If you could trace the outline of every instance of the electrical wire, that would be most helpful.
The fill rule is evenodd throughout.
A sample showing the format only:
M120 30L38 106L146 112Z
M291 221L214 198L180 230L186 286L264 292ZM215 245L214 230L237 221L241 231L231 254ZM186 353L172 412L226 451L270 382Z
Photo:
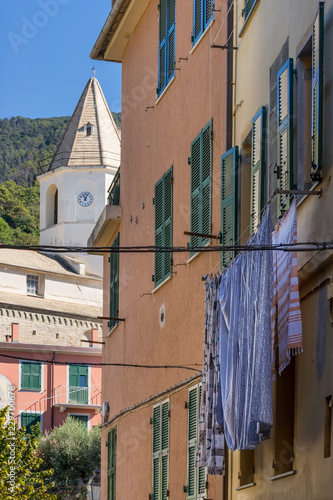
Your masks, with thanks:
M21 357L8 355L4 354L0 354L0 358L1 357L20 360L25 361L34 361L43 363L47 363L59 365L67 365L90 366L102 366L125 367L135 368L156 369L182 369L186 370L195 371L201 373L201 369L193 368L193 366L202 366L196 363L185 365L146 365L140 364L118 363L92 363L78 362L56 361L48 360L44 359L28 358Z
M55 253L146 253L190 253L242 251L278 251L292 252L294 251L299 252L329 250L333 250L333 240L318 242L300 242L288 244L266 245L238 245L196 246L172 246L166 247L150 245L146 246L106 247L77 247L69 246L65 247L53 246L33 246L1 245L1 249L27 250ZM209 239L209 234L206 238Z

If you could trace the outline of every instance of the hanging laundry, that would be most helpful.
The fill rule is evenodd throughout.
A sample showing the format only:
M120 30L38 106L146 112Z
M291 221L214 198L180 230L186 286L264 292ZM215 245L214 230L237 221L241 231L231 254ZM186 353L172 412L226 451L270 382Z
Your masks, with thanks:
M272 310L271 340L272 348L272 373L275 378L275 359L276 337L277 335L279 375L283 370L290 362L292 354L296 354L302 352L302 328L298 282L298 275L297 256L296 252L273 251L274 292ZM273 244L291 244L297 242L297 220L296 216L297 210L296 199L281 220L277 229L273 234Z
M217 422L216 415L220 365L219 358L220 343L219 338L219 322L220 316L218 298L219 282L220 278L218 274L217 276L207 278L205 285L205 317L204 350L201 398L200 404L198 449L197 453L196 462L196 467L207 467L208 474L217 475L223 474L224 460L224 437L222 428Z
M227 270L222 274L220 286L220 297L221 315L220 326L221 364L217 419L223 427L227 444L230 449L255 449L262 440L270 437L270 431L273 425L272 400L270 316L273 293L272 252L252 251L240 254ZM250 245L272 245L272 226L269 206L256 233L249 242Z

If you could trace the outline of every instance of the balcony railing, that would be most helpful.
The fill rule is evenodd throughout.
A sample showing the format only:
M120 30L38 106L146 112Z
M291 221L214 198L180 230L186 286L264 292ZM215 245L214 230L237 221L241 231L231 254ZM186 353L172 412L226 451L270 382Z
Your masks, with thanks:
M115 175L108 191L108 199L109 205L119 205L120 203L120 167L117 171L116 175Z
M74 166L72 167L81 166L114 166L115 164L119 164L119 157L114 152L108 151L82 151L73 153L71 152L64 152L62 151L44 158L38 162L39 164L39 172L42 173L48 172L51 168L56 168L62 166Z
M54 404L60 406L66 406L70 405L79 406L86 406L99 407L101 404L101 395L100 386L92 387L63 386L63 385L56 388L55 391Z

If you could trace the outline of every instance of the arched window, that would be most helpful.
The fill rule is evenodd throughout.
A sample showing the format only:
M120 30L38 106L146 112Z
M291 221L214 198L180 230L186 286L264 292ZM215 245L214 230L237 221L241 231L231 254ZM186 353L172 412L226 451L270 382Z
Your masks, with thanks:
M54 219L53 223L56 224L58 223L58 189L57 189L54 196Z

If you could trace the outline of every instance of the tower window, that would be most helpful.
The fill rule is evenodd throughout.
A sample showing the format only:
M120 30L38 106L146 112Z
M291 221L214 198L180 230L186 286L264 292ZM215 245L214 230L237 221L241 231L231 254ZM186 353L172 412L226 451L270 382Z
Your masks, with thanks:
M58 222L58 190L56 190L54 197L54 224L57 224Z
M84 131L86 136L91 136L93 132L94 128L94 126L89 122L85 125L84 126Z

